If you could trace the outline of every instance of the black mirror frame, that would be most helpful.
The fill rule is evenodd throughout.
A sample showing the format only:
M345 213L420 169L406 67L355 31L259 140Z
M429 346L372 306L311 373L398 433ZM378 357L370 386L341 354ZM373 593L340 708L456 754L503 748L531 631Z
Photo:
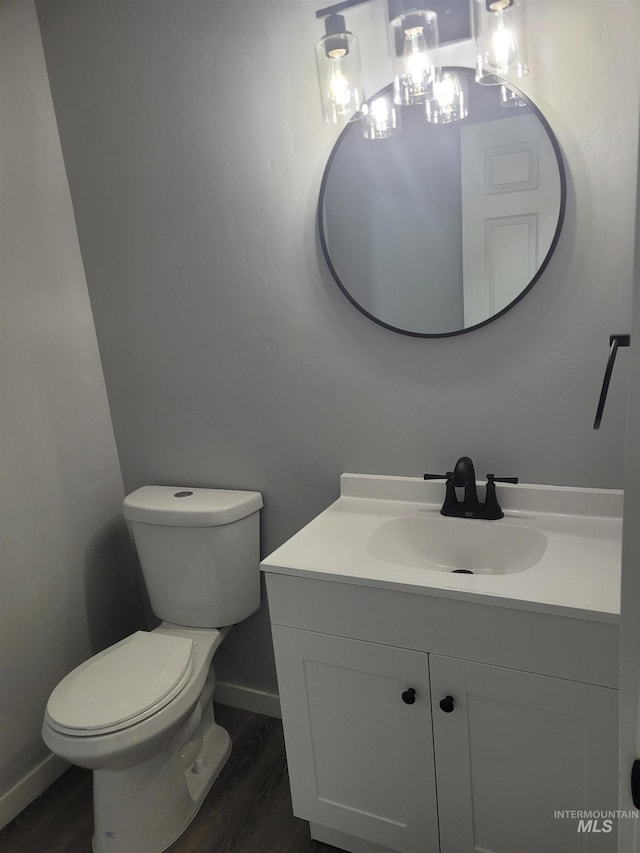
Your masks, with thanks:
M452 337L472 332L493 322L502 316L521 301L539 279L546 268L557 246L565 217L567 196L567 180L563 157L559 143L546 118L535 104L517 88L505 81L504 85L525 101L530 110L534 113L546 131L557 161L560 185L560 201L557 225L547 253L533 277L513 301L499 311L481 322L465 328L448 332L426 333L406 330L387 323L373 315L356 301L341 280L332 262L327 243L323 220L323 205L326 186L333 161L346 134L356 126L360 127L359 121L347 124L338 137L331 152L322 176L316 215L318 232L323 255L326 263L337 285L352 305L374 323L391 331L411 337L426 338L435 338ZM391 89L390 84L367 100L367 104ZM472 69L456 67L456 70L469 71Z

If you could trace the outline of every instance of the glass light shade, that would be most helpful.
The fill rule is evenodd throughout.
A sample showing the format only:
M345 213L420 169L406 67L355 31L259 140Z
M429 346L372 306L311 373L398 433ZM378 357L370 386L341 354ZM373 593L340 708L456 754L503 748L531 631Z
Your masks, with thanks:
M500 85L507 77L523 78L528 72L525 37L526 25L525 0L476 0L476 42L477 54L476 81L481 84L490 85Z
M506 108L511 108L527 107L526 101L514 90L503 84L500 89L500 106Z
M468 115L468 84L466 75L461 75L450 69L442 68L439 77L433 84L432 95L426 102L426 115L429 122L436 124L445 124L461 120Z
M324 118L325 123L337 125L344 124L358 117L364 101L364 95L361 80L359 47L357 39L352 33L345 31L335 33L334 29L344 29L342 16L334 15L326 20L327 33L315 46L316 63Z
M390 22L394 64L394 100L396 104L405 105L423 104L429 96L430 90L437 75L437 71L433 61L433 51L438 48L438 29L436 12L428 10L415 10L401 14Z
M371 140L376 140L388 138L397 134L401 131L400 109L395 105L391 93L385 93L374 98L363 106L362 124L364 138Z

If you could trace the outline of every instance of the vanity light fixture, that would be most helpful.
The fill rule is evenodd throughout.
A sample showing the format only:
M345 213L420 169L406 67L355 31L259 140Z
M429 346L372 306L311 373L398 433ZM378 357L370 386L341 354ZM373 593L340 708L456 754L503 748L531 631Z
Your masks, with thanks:
M327 124L342 125L358 119L362 119L363 135L369 139L383 139L398 134L401 126L399 105L408 106L430 104L427 108L427 118L437 122L452 121L463 115L459 86L454 83L454 75L448 75L443 89L437 88L440 81L440 70L434 63L433 53L438 46L438 23L436 11L419 8L425 0L394 0L394 17L391 19L391 0L389 10L394 74L393 99L384 94L366 103L361 78L359 49L357 37L347 29L343 11L371 0L345 0L336 4L317 10L316 17L325 19L325 34L315 46L316 62L324 120Z
M362 82L358 38L348 30L342 11L372 0L344 0L316 11L316 18L325 20L325 34L316 45L315 52L324 119L327 124L342 125L361 119L364 137L373 140L383 139L401 132L401 107L423 106L429 123L444 124L462 120L468 115L467 79L452 69L439 67L436 63L439 44L439 13L442 19L442 35L446 43L472 38L470 8L474 7L475 37L477 58L476 79L478 83L503 86L507 77L523 77L528 71L525 50L525 0L388 0L391 51L393 60L393 99L386 93L366 103Z
M476 17L475 21L477 54L476 81L481 84L490 85L501 85L507 76L523 78L529 71L526 56L525 29L525 0L476 0Z
M326 14L325 23L325 34L316 45L315 50L324 121L329 124L344 124L357 117L364 103L364 94L361 82L359 47L357 38L346 29L345 18L335 10L345 8L345 3L318 11L315 16L320 17Z

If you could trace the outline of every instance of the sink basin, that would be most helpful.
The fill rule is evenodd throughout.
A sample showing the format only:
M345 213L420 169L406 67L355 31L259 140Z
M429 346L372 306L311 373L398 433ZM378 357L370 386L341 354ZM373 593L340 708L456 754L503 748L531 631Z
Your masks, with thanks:
M381 524L368 539L367 550L370 555L382 561L417 568L465 574L504 575L526 571L540 561L547 546L547 537L544 533L526 526L501 522L458 519L454 518L405 516L393 518Z

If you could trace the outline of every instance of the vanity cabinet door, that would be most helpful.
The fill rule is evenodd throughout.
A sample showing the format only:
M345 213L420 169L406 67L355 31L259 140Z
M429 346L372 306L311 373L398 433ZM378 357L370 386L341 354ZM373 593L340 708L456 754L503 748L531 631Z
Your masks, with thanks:
M441 841L441 853L588 853L616 853L616 820L555 816L557 812L617 809L617 694L615 690L502 668L431 655L430 662L434 734ZM447 697L451 697L442 710L440 703Z
M438 837L427 654L284 627L272 626L287 756L294 812L298 817L386 849L408 853L437 853Z

